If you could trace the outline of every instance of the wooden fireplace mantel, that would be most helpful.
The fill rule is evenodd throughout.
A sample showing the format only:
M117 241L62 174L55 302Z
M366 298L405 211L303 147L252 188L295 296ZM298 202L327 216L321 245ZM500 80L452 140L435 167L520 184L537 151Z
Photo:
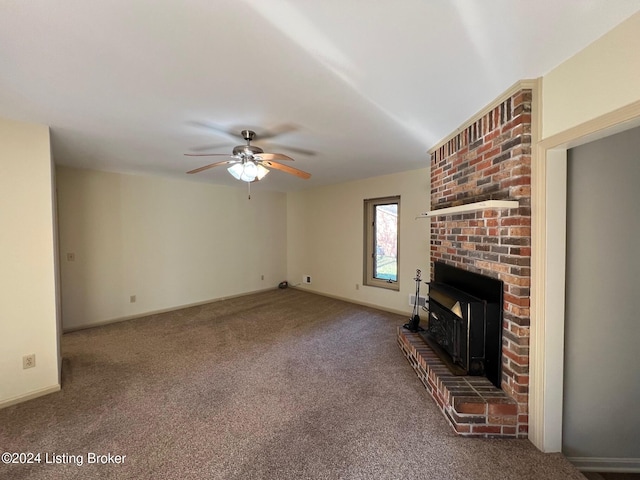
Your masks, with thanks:
M422 213L414 218L428 218L437 216L471 212L488 209L510 208L518 208L520 203L516 200L488 200L484 201L476 202L456 206L433 210Z

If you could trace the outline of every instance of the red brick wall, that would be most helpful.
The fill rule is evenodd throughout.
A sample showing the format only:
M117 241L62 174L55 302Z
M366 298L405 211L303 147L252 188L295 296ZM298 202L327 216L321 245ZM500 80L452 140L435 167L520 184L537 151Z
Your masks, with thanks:
M432 269L434 260L503 280L504 284L504 300L502 389L518 403L518 433L525 437L528 430L529 347L530 312L531 197L531 90L524 89L515 94L454 136L431 154L431 210L486 200L519 200L519 208L491 210L432 217L430 246Z

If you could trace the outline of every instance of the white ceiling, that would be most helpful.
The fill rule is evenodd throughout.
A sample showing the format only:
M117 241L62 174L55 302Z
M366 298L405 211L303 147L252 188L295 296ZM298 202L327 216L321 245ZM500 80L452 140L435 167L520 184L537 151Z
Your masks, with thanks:
M182 155L208 145L218 146L205 152L226 153L242 141L216 130L252 128L257 132L288 130L268 143L254 142L269 151L292 155L295 167L312 173L308 181L274 171L255 187L289 191L425 167L428 149L518 80L542 76L638 10L640 0L62 0L3 0L0 4L0 117L50 125L54 157L57 164L104 170L187 178L186 171L220 159ZM239 184L221 167L197 174L197 180L230 185ZM316 151L315 156L287 150L286 146Z

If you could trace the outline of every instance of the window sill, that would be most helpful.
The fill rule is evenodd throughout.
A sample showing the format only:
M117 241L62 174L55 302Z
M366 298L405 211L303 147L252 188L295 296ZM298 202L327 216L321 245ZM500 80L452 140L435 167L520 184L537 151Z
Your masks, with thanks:
M363 282L363 286L374 287L381 288L394 291L399 291L400 287L398 282L393 282L370 280L366 280L368 281Z

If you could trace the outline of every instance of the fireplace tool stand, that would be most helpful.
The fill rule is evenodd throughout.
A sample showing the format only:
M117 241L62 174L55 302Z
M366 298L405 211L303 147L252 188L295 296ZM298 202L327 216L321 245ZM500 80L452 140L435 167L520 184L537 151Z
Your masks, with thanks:
M417 268L416 272L416 276L414 279L416 282L416 290L412 315L409 322L403 325L403 328L415 333L416 332L424 331L424 329L419 326L420 319L419 314L419 301L420 299L419 294L421 279L421 270Z

